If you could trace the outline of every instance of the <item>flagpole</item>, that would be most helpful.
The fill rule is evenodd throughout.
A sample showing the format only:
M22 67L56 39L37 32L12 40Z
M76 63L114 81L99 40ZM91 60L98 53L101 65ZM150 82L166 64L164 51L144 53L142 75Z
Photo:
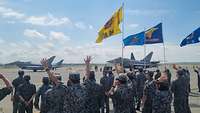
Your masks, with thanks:
M144 44L144 59L146 56L146 44ZM144 60L144 69L146 69L146 60Z
M165 69L166 67L166 53L164 41L163 42L163 53L164 63Z
M122 45L122 62L121 60L122 64L122 68L124 69L123 63L124 65L123 61L124 55L124 46L123 42L124 34L124 3L123 1L122 8L123 9L122 12L123 10L122 16L123 14L123 18L122 31L122 43L121 41Z
M146 46L145 42L146 40L146 36L144 39L144 59L146 56ZM146 69L146 61L144 61L144 69ZM145 27L144 29L144 33L146 31Z

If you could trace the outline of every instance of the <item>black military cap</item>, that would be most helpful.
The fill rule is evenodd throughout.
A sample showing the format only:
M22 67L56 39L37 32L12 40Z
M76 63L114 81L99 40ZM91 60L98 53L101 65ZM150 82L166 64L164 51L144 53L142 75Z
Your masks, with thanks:
M69 79L76 80L80 80L80 74L78 73L70 73L69 75Z
M24 75L24 71L23 70L19 70L18 73L18 75L22 75L23 76Z
M49 78L47 77L43 77L42 82L47 84L48 82L49 84Z
M115 79L123 82L127 82L127 76L123 74L121 74Z
M143 68L139 68L138 70L139 72L143 72Z
M89 78L93 80L95 80L95 72L94 71L90 71L90 73Z
M177 70L177 74L180 75L184 75L184 71L182 70Z
M32 78L28 75L25 75L24 78L25 81L28 81Z
M153 77L154 73L153 71L149 71L149 73L148 73L150 77Z

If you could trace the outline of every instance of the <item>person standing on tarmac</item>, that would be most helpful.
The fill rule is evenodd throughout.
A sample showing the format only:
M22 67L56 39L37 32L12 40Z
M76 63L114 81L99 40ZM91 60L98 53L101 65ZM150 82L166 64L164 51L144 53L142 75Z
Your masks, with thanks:
M185 77L184 78L184 74L183 70L177 70L177 79L173 81L171 86L171 90L174 96L174 102L173 104L175 113L191 113L191 112L188 101L189 96L189 92L188 87L189 89L188 85L189 86L187 81Z
M16 93L19 98L20 101L19 106L19 113L33 113L33 100L36 93L36 87L35 85L30 83L30 79L31 79L29 75L25 75L27 76L24 76L25 83L21 84L17 89L17 92Z
M103 76L100 80L100 83L103 89L104 95L104 96L103 100L104 98L103 104L105 104L105 108L104 105L103 105L101 109L101 113L104 113L104 109L106 109L106 113L109 113L110 109L109 104L109 97L106 95L104 94L107 92L110 90L114 81L114 77L112 71L113 70L104 70L103 72Z
M127 76L123 74L120 74L115 80L115 82L114 82L112 87L108 93L107 94L108 96L112 98L113 101L114 113L130 113L132 112L131 108L133 107L130 106L132 103L131 99L132 101L134 97L134 95L131 87L128 86L127 81Z
M141 69L140 67L139 72L136 76L136 82L137 86L136 84L137 94L137 106L136 110L139 110L140 111L141 100L143 96L143 92L146 79L145 75L142 68Z
M45 95L46 91L50 89L51 88L52 88L49 83L49 78L47 77L43 77L42 81L43 83L44 84L40 87L39 88L37 92L36 93L34 104L35 108L41 111L40 112L40 113L44 113L44 110L41 108L45 108L43 107L44 105L45 99ZM41 100L40 105L39 107L39 102L41 96Z
M16 94L17 89L19 85L23 84L25 81L23 77L24 75L24 71L19 70L18 73L19 76L15 79L12 81L12 84L14 88L13 87L14 94L12 91L11 96L11 101L13 101L13 113L18 113L19 111L19 98Z

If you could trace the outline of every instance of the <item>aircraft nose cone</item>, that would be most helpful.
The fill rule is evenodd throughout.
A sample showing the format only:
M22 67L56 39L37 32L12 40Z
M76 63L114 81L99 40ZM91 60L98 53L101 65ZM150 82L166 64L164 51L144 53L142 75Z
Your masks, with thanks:
M111 60L109 61L106 62L113 63L113 60Z

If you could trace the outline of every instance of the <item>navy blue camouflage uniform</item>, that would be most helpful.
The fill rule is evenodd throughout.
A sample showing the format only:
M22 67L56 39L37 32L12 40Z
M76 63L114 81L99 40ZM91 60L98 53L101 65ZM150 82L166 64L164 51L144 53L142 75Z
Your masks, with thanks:
M59 84L60 85L54 86L50 89L46 91L44 98L43 106L41 106L41 108L42 112L47 113L63 113L64 97L66 94L66 90L68 88L61 83Z
M84 86L79 83L75 84L71 84L71 86L66 90L66 94L64 96L64 100L63 113L90 113L87 110L88 95L85 88L84 87Z
M171 106L172 96L170 91L161 91L157 90L153 99L152 108L152 113L171 113Z
M85 104L87 104L87 108L89 112L90 113L100 113L100 108L102 108L104 100L104 93L102 87L103 86L99 86L101 85L97 84L95 80L85 80L84 83L83 83L88 95L88 102Z
M191 113L190 108L188 102L189 92L188 87L188 83L185 77L184 78L184 74L183 72L179 70L177 73L180 75L178 75L179 77L177 79L173 81L171 86L171 90L174 96L174 101L173 106L174 104L174 109L175 113Z
M23 84L25 81L23 77L24 76L20 76L18 77L12 81L12 85L14 86L15 92L14 90L13 101L13 113L17 113L19 110L19 98L16 94L17 89L19 85Z
M100 80L100 84L102 85L104 93L109 91L111 89L114 79L114 77L112 73L108 73L108 74L104 72L104 74L102 78ZM110 108L109 105L109 97L108 96L104 94L104 99L103 104L106 104L104 105L103 106L101 110L102 113L104 113L104 108L106 108L106 113L109 113Z
M142 72L140 72L140 73L136 75L136 82L137 86L136 84L137 94L137 108L139 111L140 108L141 100L143 96L143 92L146 79L145 74Z
M66 89L65 95L64 96L64 100L63 113L89 113L89 109L87 108L87 104L90 104L86 102L88 102L88 94L85 87L84 88L83 84L80 84L80 74L76 73L70 73L69 76L69 80L72 81L70 84ZM75 81L77 82L72 82ZM92 109L94 108L89 108Z
M26 82L20 85L17 89L16 95L17 94L19 96L23 97L23 99L27 102L29 101L36 92L36 87L33 83L32 85L31 83L26 81ZM33 113L33 101L31 101L31 102L27 107L24 102L20 100L19 107L19 113L25 113L25 111L28 113Z
M37 92L36 93L34 104L34 105L36 108L40 108L40 109L40 113L45 113L45 110L43 109L44 107L43 108L44 104L46 97L45 99L46 94L45 96L47 90L51 89L52 88L50 84L49 86L49 83L47 83L45 84L44 84L40 87L39 88ZM47 80L47 82L50 82L48 80L48 76L47 78L44 77L43 80L47 79L45 80ZM40 107L39 106L39 102L41 96L41 98Z
M156 85L155 81L148 81L150 82L147 81L145 85L144 92L144 96L146 96L146 101L145 99L144 105L142 111L142 113L152 113L152 103L156 90Z
M131 113L136 113L135 105L136 95L137 97L136 92L136 78L134 74L132 73L127 73L128 79L129 77L128 82L128 86L132 89L133 93L133 97L134 96L132 101L131 99L130 109L131 107Z
M123 84L123 85L118 86L114 92L113 95L109 96L111 97L113 101L114 113L131 113L131 108L130 106L132 103L131 99L132 101L134 96L132 89L133 88L128 87L128 85L127 84Z

